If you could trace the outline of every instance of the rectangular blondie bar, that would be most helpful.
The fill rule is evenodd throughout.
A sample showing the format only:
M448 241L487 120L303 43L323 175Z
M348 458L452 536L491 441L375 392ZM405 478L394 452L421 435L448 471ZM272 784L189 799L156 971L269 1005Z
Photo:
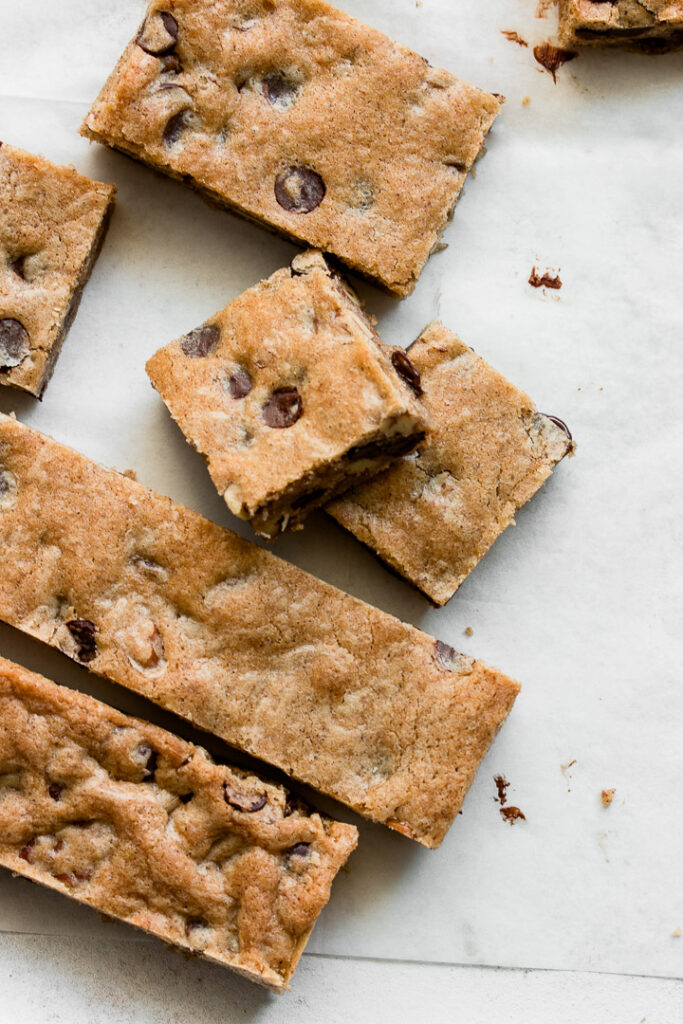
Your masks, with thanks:
M320 911L328 901L333 879L357 844L357 829L308 812L281 788L239 769L215 764L204 750L142 720L131 718L94 699L61 686L0 657L0 865L158 937L180 949L232 968L251 980L275 990L286 988Z
M370 819L384 823L430 847L438 846L459 810L479 764L512 706L520 686L500 673L384 613L349 596L122 475L108 470L9 417L0 416L0 548L4 556L0 584L0 618L63 652L94 671L145 696L242 749L343 802Z
M63 341L77 310L83 289L90 275L102 243L113 207L116 187L91 180L70 169L0 142L0 384L10 385L40 398L50 378Z
M550 475L556 463L573 450L573 442L564 424L555 418L537 412L532 402L442 325L433 322L408 351L421 377L425 403L433 426L417 453L395 463L388 471L331 503L327 510L340 523L439 606L445 604L507 526L513 522L516 511L532 497Z
M408 295L441 235L500 108L501 98L468 86L387 37L319 0L152 0L140 30L125 51L83 123L82 133L189 183L214 200L301 243L335 254L352 268L399 295Z
M683 0L559 0L560 33L563 44L568 46L583 45L603 46L610 45L622 45L652 53L666 52L683 47Z
M403 351L383 345L356 297L317 251L296 256L292 264L241 295L201 327L157 352L147 363L148 375L188 440L206 459L213 482L235 516L250 520L256 533L270 538L288 528L299 528L307 514L347 488L387 467L397 455L409 453L424 436L427 417L419 400L419 376Z

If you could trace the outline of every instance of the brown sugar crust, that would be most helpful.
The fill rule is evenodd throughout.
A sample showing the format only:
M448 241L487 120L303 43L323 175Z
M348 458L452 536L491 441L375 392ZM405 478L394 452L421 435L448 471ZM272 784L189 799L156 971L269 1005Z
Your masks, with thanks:
M432 323L408 351L421 376L425 403L432 426L417 454L400 460L387 472L331 503L327 510L340 523L439 606L445 604L507 526L514 522L515 512L532 497L550 475L556 463L575 448L565 428L552 417L540 414L527 396L512 385L440 323Z
M251 980L274 989L286 988L319 913L328 901L333 878L356 846L357 829L305 811L288 800L286 791L242 770L214 764L206 752L149 723L122 714L96 700L54 683L0 658L0 865L155 935L185 951L231 967Z
M83 289L89 277L102 244L113 208L115 187L86 179L71 168L59 167L42 158L0 143L0 383L18 388L40 397L49 381L64 338L76 313Z
M683 47L683 0L559 0L560 34L565 45L622 46L652 54L670 52Z
M349 596L122 475L108 470L9 417L0 416L0 538L4 565L0 580L0 617L99 673L137 692L375 820L400 826L425 846L438 846L461 806L477 768L511 708L520 687L500 673L384 613Z
M202 327L158 351L146 364L149 377L191 444L206 457L212 480L234 514L251 521L256 533L271 537L287 528L298 528L307 514L350 486L381 471L424 438L426 414L418 398L419 381L403 351L383 345L356 296L317 252L309 251L240 296Z
M126 49L83 124L82 133L188 183L213 200L296 241L335 254L354 269L402 297L409 294L448 221L500 107L501 98L469 86L371 28L318 0L153 0L139 33Z

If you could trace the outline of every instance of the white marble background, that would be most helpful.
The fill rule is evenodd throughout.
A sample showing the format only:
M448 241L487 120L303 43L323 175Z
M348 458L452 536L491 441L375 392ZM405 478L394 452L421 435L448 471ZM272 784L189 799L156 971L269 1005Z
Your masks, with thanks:
M361 843L317 928L289 994L276 1001L222 970L183 960L123 926L103 925L97 915L56 895L0 874L0 1022L197 1022L452 1021L523 1024L678 1024L683 1012L683 886L681 610L682 485L683 53L654 59L619 53L585 53L559 71L557 84L536 65L531 50L506 41L500 30L513 29L533 45L554 32L556 16L535 17L534 0L373 0L342 0L341 5L473 83L507 95L507 105L445 238L450 248L432 260L413 297L402 304L363 284L360 288L388 341L406 344L437 315L548 411L568 421L580 445L577 458L565 462L444 610L433 610L323 515L274 546L277 552L323 578L504 669L524 683L523 692L441 850L430 853L379 827L361 823ZM119 203L108 238L42 405L2 389L0 407L107 464L136 470L142 481L244 534L212 488L201 459L187 447L143 373L147 356L292 258L292 246L205 204L190 191L78 138L78 124L142 15L143 0L0 0L0 138L119 185ZM2 625L0 652L48 675L192 735L169 716ZM528 820L510 828L499 817L493 775L503 772ZM561 271L562 291L545 293L526 284L532 266ZM603 810L599 792L615 786L614 804ZM346 810L322 800L335 815L355 821ZM231 756L218 742L207 742L215 755Z

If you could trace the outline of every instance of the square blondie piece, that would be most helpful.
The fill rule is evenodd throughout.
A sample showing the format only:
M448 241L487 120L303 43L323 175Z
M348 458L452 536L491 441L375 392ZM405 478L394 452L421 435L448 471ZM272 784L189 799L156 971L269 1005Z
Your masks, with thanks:
M342 491L387 467L397 456L412 451L423 438L427 418L417 396L420 392L419 377L403 350L384 346L355 296L317 251L297 256L291 265L240 296L203 326L157 352L146 364L149 377L191 444L206 458L213 482L235 516L250 520L256 533L271 538L288 527L298 529L308 513Z
M0 142L0 382L41 397L53 371L62 343L76 313L83 289L90 275L103 240L113 206L115 186L91 181L71 168L63 167Z
M559 0L560 33L563 45L592 45L597 46L622 45L652 53L666 52L683 47L683 0Z
M387 472L329 505L328 512L397 572L420 589L437 605L445 604L499 536L513 522L516 511L532 497L550 475L557 462L574 449L570 433L561 421L537 412L531 401L439 323L432 323L408 351L420 375L432 427L416 454L400 460Z
M279 787L237 768L215 764L203 750L158 727L123 714L94 699L63 687L0 657L0 865L158 937L186 952L232 968L251 980L275 990L286 988L317 918L329 898L332 881L357 844L357 829L319 816Z
M428 847L438 846L457 814L480 763L513 704L520 686L499 672L404 623L328 585L121 474L108 470L9 417L0 416L0 619L62 651L91 670L145 696L227 741Z
M434 69L423 58L320 0L153 0L138 33L126 49L83 124L82 133L194 186L213 200L292 239L333 254L355 270L403 297L410 293L446 225L500 107L501 98L466 85L447 72Z

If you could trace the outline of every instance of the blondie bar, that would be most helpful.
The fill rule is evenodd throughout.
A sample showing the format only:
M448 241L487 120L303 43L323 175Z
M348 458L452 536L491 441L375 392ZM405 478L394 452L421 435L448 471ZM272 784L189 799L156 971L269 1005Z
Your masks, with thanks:
M114 202L115 186L92 181L70 168L57 166L42 158L0 142L0 384L10 385L40 397L50 378L63 341L77 310L83 288L90 275L104 237Z
M158 170L188 182L214 200L297 241L337 255L351 267L399 295L408 295L441 235L499 109L501 98L468 86L387 37L319 0L152 0L140 30L125 51L83 124L82 134L137 158Z
M233 514L249 520L257 533L270 538L288 528L299 528L307 514L350 486L386 468L396 456L412 451L424 437L426 418L419 399L419 376L403 350L384 347L355 295L328 266L321 253L310 251L295 258L291 266L244 293L204 325L156 353L146 365L151 380L190 443L207 459L210 475Z
M432 428L416 454L400 460L383 475L353 490L327 508L333 517L438 605L446 603L504 529L514 521L515 512L535 494L551 473L556 463L573 450L573 442L566 427L557 419L538 413L528 397L508 382L440 323L431 324L408 351L420 374Z
M182 949L230 967L251 980L274 989L286 988L319 914L328 900L333 879L357 844L357 829L310 812L281 788L239 769L215 764L206 752L151 724L125 715L94 699L60 686L0 657L0 865L157 936Z
M101 674L137 692L375 820L396 828L430 848L438 845L459 810L479 763L514 703L519 684L412 627L345 594L126 477L106 469L7 416L0 416L0 547L4 555L0 583L0 617Z
M683 47L683 0L559 0L560 22L560 34L564 45L623 45L653 53L665 52Z

